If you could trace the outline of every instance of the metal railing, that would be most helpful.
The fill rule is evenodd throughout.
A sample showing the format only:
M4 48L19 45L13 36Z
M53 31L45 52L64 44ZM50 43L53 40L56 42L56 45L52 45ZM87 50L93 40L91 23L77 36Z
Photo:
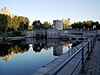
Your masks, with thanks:
M90 55L93 49L97 38L97 34L94 36L89 40L86 40L88 41L84 44L82 44L82 46L72 55L64 62L51 73L50 75L57 75L65 66L66 65L68 64L74 59L78 56L80 56L77 62L73 67L71 71L70 70L69 75L75 75L79 73L81 69L82 74L84 71L84 67L86 59L89 59L90 57Z

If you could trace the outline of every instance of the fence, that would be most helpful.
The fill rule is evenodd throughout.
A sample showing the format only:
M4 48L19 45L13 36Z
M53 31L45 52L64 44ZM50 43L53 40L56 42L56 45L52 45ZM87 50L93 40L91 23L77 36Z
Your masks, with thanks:
M68 66L66 69L67 72L66 75L78 75L78 74L80 71L81 69L81 72L84 72L84 66L86 59L89 59L90 57L90 55L92 51L95 44L97 38L97 34L94 36L89 40L86 40L88 41L84 44L82 44L82 46L72 55L64 62L49 75L58 75L56 74L60 75L61 70L66 66ZM73 63L73 64L72 65L72 63ZM69 67L70 66L72 67Z

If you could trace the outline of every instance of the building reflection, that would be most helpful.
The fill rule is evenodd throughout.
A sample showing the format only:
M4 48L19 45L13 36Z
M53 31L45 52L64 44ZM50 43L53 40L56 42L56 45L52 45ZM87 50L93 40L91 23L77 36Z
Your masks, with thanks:
M12 56L15 54L21 53L28 52L30 45L29 47L30 43L32 46L30 46L34 49L32 50L36 52L41 52L41 50L49 50L47 49L53 47L53 55L55 56L59 56L63 54L63 47L68 46L70 49L71 47L73 45L66 42L62 41L59 39L41 39L37 40L32 38L28 38L24 41L13 41L5 43L0 44L0 58L3 60L7 60L5 61L11 60Z
M55 56L59 56L63 54L63 46L57 46L57 47L53 49L53 55Z
M66 47L71 48L73 44L64 44L63 47Z
M66 47L71 48L72 44L66 44L66 42L64 42L58 39L45 39L47 40L43 39L36 40L35 38L33 42L32 41L30 38L31 41L30 42L32 42L33 44L32 43L33 51L38 52L42 52L40 51L45 49L48 50L48 48L53 47L53 55L55 56L59 56L63 54L64 52L63 51L63 47L68 46ZM28 41L28 42L29 42L29 41Z

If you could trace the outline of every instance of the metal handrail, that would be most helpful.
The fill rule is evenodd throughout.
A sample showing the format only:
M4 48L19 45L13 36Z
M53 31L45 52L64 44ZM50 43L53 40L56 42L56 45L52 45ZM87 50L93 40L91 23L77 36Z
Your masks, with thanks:
M84 50L84 47L88 45L92 45L89 48L91 48L91 51L90 52L88 52L88 57L90 56L90 53L91 52L94 44L96 42L97 35L95 35L94 37L84 44L83 46L78 49L71 57L68 58L65 62L63 62L63 64L61 64L59 67L56 68L50 75L56 75L67 64L68 64L80 51ZM74 70L77 68L78 64L82 61L82 63L83 63L82 66L84 66L84 60L80 59L80 61L76 65L74 68L71 74L74 72ZM83 53L83 58L84 58L84 53ZM89 49L88 49L89 50ZM84 52L84 51L83 52Z

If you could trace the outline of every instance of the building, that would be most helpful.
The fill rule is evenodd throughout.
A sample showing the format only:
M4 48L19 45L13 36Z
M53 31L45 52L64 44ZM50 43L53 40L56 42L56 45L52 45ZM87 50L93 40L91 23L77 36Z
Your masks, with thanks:
M10 16L12 19L14 16L15 15L11 14L10 9L9 9L6 7L0 9L0 14L4 14Z
M7 8L5 7L1 9L0 12L1 14L10 15L10 10Z
M54 29L61 30L63 30L63 25L62 20L53 20Z
M66 19L63 18L62 23L63 21L63 26L64 30L65 28L69 28L71 25L71 23L70 18Z

